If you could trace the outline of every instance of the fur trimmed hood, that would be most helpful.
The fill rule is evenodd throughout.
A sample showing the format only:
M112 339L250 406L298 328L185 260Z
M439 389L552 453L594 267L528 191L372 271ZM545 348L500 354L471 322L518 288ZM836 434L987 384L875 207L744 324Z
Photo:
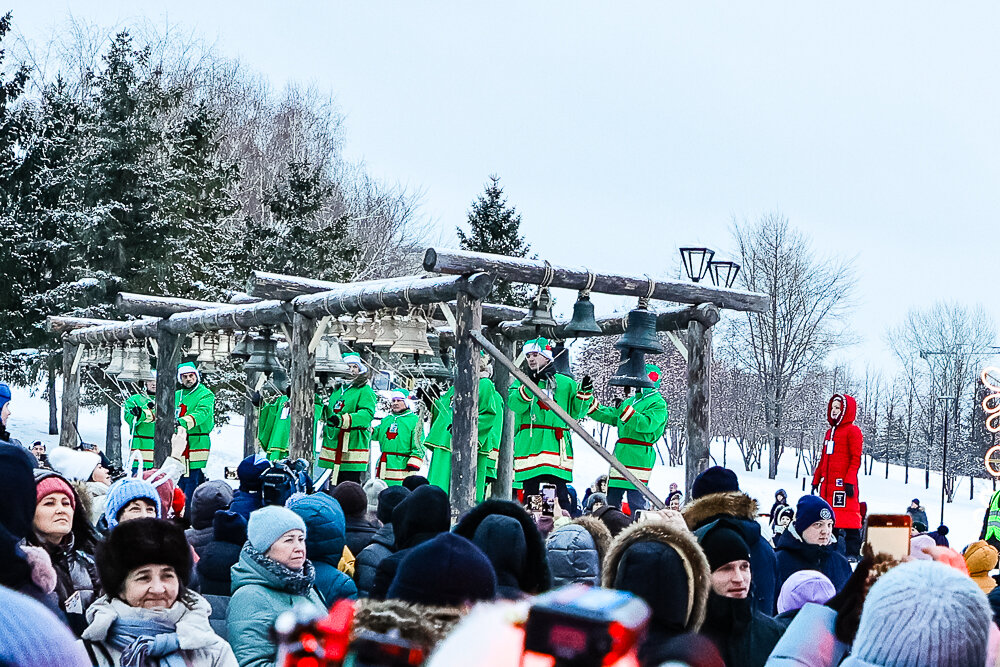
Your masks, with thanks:
M354 636L363 631L387 634L393 631L398 631L400 638L419 644L429 652L448 635L466 613L463 609L452 607L437 607L412 604L397 600L380 601L371 599L360 599L355 604L355 615L352 629Z
M689 528L693 531L705 525L722 516L748 520L756 522L756 516L759 510L758 502L740 490L735 492L713 493L691 501L681 509L682 514Z
M658 599L645 599L653 610L653 623L660 625L663 630L679 634L685 632L698 632L705 619L709 594L711 587L711 576L708 562L693 534L656 522L644 522L627 528L615 538L604 561L602 571L602 585L607 588L627 589L635 594L645 597L640 590L633 590L633 586L622 586L626 573L619 571L628 554L630 562L628 566L637 569L628 579L639 580L641 588L649 587L645 594L654 596ZM652 543L668 547L676 556L676 569L687 577L687 599L682 615L677 608L670 608L678 603L676 591L658 590L656 580L658 574L662 582L669 582L670 574L661 567L662 559L641 561L631 557L649 549L638 547L643 543ZM677 623L678 616L683 617L683 623ZM677 583L669 583L669 588L674 588Z
M612 537L609 530L600 520L590 516L584 515L573 520L571 523L582 526L590 535L594 542L598 554L599 562L603 565L612 541Z

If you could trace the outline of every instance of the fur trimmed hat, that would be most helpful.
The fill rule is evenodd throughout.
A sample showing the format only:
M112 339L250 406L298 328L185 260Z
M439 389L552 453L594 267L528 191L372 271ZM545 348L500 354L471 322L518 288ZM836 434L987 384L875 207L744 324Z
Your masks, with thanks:
M113 529L106 541L98 546L96 560L102 584L109 596L121 595L125 580L131 571L150 564L167 565L173 567L180 581L185 587L189 584L192 566L191 549L181 528L171 521L149 518L144 518L123 522Z
M194 373L200 382L201 379L199 370L194 362L185 362L178 365L177 370L177 377L178 383L181 379L181 376L185 374Z
M554 358L552 347L549 340L543 337L539 337L525 342L523 346L522 351L525 355L529 353L538 353L552 361Z

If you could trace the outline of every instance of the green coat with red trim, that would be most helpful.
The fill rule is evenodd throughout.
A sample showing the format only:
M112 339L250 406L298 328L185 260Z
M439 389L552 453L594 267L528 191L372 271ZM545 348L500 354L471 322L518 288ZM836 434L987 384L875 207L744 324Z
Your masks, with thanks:
M544 474L550 474L567 481L572 481L573 451L569 428L555 413L540 403L520 382L515 380L508 394L508 407L515 416L514 457L515 482L522 482ZM587 414L593 403L592 395L581 393L577 382L571 377L551 371L537 383L574 419L579 419Z
M195 388L189 389L183 387L175 392L175 410L178 423L187 430L188 446L183 458L188 471L205 468L211 447L210 434L214 426L215 394L199 381Z
M368 383L366 375L361 375L332 393L324 411L325 426L323 436L323 443L319 457L318 466L325 468L338 468L346 472L368 470L371 429L377 402L376 394ZM342 420L339 426L333 425L330 421L336 414Z
M122 408L125 420L130 427L131 435L131 448L140 452L143 458L143 469L151 469L154 464L153 454L154 448L155 408L155 398L145 393L136 393L131 396L123 403ZM138 417L131 413L134 407L138 407L143 413Z
M268 460L273 461L281 460L289 457L290 424L290 414L289 397L283 394L270 401L265 402L260 409L258 420L258 438L261 448L266 452ZM316 393L314 404L314 429L318 429L321 422L323 403L320 395Z
M376 476L386 482L389 486L400 485L405 478L419 470L424 458L423 433L422 422L417 414L408 409L402 413L386 415L375 430L373 438L380 443L381 455L376 471Z
M613 455L647 486L655 460L655 442L662 437L668 421L668 407L666 401L656 388L649 388L627 398L619 408L600 406L590 415L597 421L617 427L618 436ZM634 485L623 478L619 472L612 468L609 473L608 487L635 489Z

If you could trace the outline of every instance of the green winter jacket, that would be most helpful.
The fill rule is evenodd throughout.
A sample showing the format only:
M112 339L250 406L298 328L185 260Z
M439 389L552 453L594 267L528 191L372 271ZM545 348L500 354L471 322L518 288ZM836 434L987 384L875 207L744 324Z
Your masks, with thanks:
M662 437L668 421L668 407L666 401L656 388L649 388L627 398L619 408L599 406L591 415L594 420L617 427L618 437L614 450L614 456L644 484L648 485L655 458L655 450L654 443ZM608 487L635 489L634 485L626 480L618 471L612 468L609 473Z
M277 647L269 638L269 633L278 615L300 604L315 606L317 614L325 611L325 606L314 586L310 586L304 596L291 591L291 584L274 571L265 567L250 555L246 544L240 554L238 562L232 567L232 593L227 614L227 633L229 642L241 667L270 667L274 665L277 655Z
M373 439L379 442L382 455L376 468L376 476L391 486L400 485L405 478L417 470L422 465L424 457L423 436L423 425L417 414L408 409L404 412L399 414L390 413L383 418L374 432Z
M136 393L129 397L122 405L125 420L131 431L131 449L141 452L144 470L153 468L154 462L155 398L145 393ZM137 417L132 413L133 407L138 407L143 413Z
M289 457L290 420L289 397L282 394L269 401L265 402L260 408L258 420L258 443L267 455L268 460L275 461L281 460ZM317 393L314 400L314 433L318 432L322 416L323 404L322 397Z
M347 472L368 470L371 433L371 427L377 403L376 394L368 383L367 375L359 375L351 382L334 391L328 400L324 413L324 419L328 421L324 427L323 442L318 461L319 467L338 469ZM340 426L334 426L328 422L336 414L342 419Z
M508 395L508 409L515 415L514 454L515 482L522 482L544 474L550 474L568 482L572 481L573 451L569 428L555 413L540 403L519 381L514 380ZM547 376L539 380L539 387L544 390L574 419L579 419L587 414L593 403L592 395L580 392L578 383L571 377L550 371Z
M200 382L192 389L181 388L175 392L175 416L179 424L188 431L188 446L183 459L188 470L203 469L206 465L211 445L210 434L214 426L215 394Z

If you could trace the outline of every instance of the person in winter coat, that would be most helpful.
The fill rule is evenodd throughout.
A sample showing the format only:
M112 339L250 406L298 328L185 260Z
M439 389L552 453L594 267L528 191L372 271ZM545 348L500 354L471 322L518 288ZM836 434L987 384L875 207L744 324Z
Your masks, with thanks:
M32 464L32 468L37 467L37 461L31 451L18 440L12 437L7 428L8 421L12 413L10 405L12 394L9 386L4 383L0 383L0 445L5 444L15 446L22 450L29 455Z
M592 512L592 516L602 522L608 529L612 537L615 537L632 523L632 519L615 506L609 504L601 507Z
M970 577L980 588L985 594L989 594L997 586L997 582L988 574L997 567L998 561L998 550L982 539L969 545L963 554Z
M84 483L91 498L90 513L88 519L92 525L96 525L104 512L106 497L112 481L109 471L101 463L101 458L97 453L63 447L54 447L49 458L51 464L50 468L64 476L68 481Z
M795 522L778 538L775 550L777 559L778 575L776 586L778 590L793 573L803 570L815 570L821 572L829 578L838 592L844 586L853 572L846 558L836 548L833 533L833 511L823 498L808 495L801 497L797 505Z
M370 597L379 600L384 599L395 576L400 563L411 549L443 532L447 532L451 528L450 506L446 494L436 486L427 484L419 487L413 491L395 507L392 513L392 521L395 538L395 553L384 558L377 566Z
M499 596L505 599L520 599L527 595L536 595L549 589L551 582L544 541L530 514L520 504L510 501L490 499L481 503L468 512L453 529L454 534L470 539L489 559L497 576Z
M56 573L55 593L59 607L64 611L71 630L79 636L86 626L84 612L102 591L98 573L93 554L96 543L96 536L81 506L78 494L65 478L54 472L38 469L35 474L37 502L31 530L26 539L27 545L43 548L48 554Z
M253 512L248 523L248 540L241 552L239 561L232 569L232 593L227 616L227 635L241 667L268 667L274 664L277 656L277 647L269 635L279 614L300 605L318 615L327 609L314 586L315 569L306 556L306 527L300 516L285 507L272 505Z
M84 649L60 619L42 604L27 596L0 585L0 665L22 667L93 667L93 661L89 660ZM44 641L39 640L39 628L44 628Z
M787 495L784 489L778 489L775 493L775 501L769 513L769 525L773 533L777 524L778 515L783 508L788 506Z
M123 416L131 431L130 447L141 454L143 469L149 469L154 467L154 444L156 383L155 370L153 379L145 382L140 390L128 397L122 405Z
M101 667L130 667L134 665L203 665L207 667L236 667L238 663L228 643L213 632L209 623L211 605L198 594L188 589L192 565L191 551L180 528L169 521L147 518L123 523L114 529L106 542L98 548L97 564L107 592L86 610L88 625L82 635L87 652L94 665Z
M691 501L684 506L682 514L689 528L699 536L721 519L727 518L733 521L750 549L750 562L753 573L750 597L756 610L766 614L773 614L775 597L777 590L777 563L773 548L761 534L761 526L755 521L758 510L757 502L739 490L738 478L731 470L716 466L705 471L696 478L691 490Z
M191 527L185 531L185 535L198 556L202 557L206 546L212 541L214 532L213 522L217 511L228 509L233 499L233 491L231 486L223 480L212 480L204 483L196 489L190 503L190 515Z
M346 545L352 554L358 554L371 543L380 525L368 515L368 508L367 497L361 485L352 481L344 481L333 488L329 493L339 504L345 517L346 525Z
M230 510L240 514L246 521L254 510L259 509L264 505L261 495L261 477L265 471L271 467L271 462L262 456L252 455L243 459L236 469L239 482L238 489L234 492Z
M378 506L378 500L379 494L389 486L383 480L373 477L367 480L362 486L367 498L367 514L377 516Z
M413 548L403 559L387 593L387 598L432 607L458 607L471 603L494 600L497 594L497 580L489 560L475 544L458 535L445 532Z
M926 532L926 528L929 524L925 508L921 506L919 498L914 498L911 502L910 506L906 509L906 513L911 517L911 526L920 523L925 527L925 531L920 532Z
M203 549L196 567L201 593L206 595L229 596L231 592L231 568L238 562L241 549L247 539L247 521L240 514L226 510L218 510L213 519L213 538Z
M781 535L785 532L795 519L795 509L787 505L779 509L776 524L772 527L773 533L772 544L775 545Z
M934 531L927 534L934 539L936 545L938 546L951 547L947 538L950 529L947 526L942 524Z
M601 582L602 564L610 546L612 538L606 526L598 520L588 516L583 516L555 529L546 540L546 555L552 579L552 589L575 583L582 583L593 586L599 586Z
M705 620L700 633L711 639L719 650L728 667L763 667L784 629L768 615L755 609L750 594L752 578L750 550L740 530L734 529L729 519L716 524L700 534L699 542L707 559L711 573L711 590L709 594Z
M395 389L391 392L390 405L390 413L383 418L375 429L372 439L379 442L381 455L376 466L376 477L391 486L400 485L404 478L419 471L424 459L423 435L423 425L418 415L409 408L407 393Z
M314 566L316 575L314 585L327 607L331 607L336 601L345 598L355 599L358 594L357 586L353 580L338 568L345 546L345 521L344 514L338 502L326 494L318 493L293 499L288 503L287 507L301 517L306 527L306 542L307 556Z
M662 437L668 421L668 405L659 390L662 371L655 364L646 363L645 372L654 387L640 389L633 395L628 397L617 407L598 405L591 415L593 420L616 427L618 436L613 453L614 457L621 463L647 487L656 457L655 443ZM608 488L608 503L620 508L623 496L627 496L629 508L633 511L647 508L646 499L631 482L625 479L613 466L609 471Z
M518 381L514 381L509 390L507 408L514 414L514 461L515 481L522 484L525 497L539 494L540 483L553 483L556 487L556 495L561 506L571 507L565 484L572 481L573 461L572 439L567 425ZM528 376L574 419L581 418L593 409L593 381L586 375L579 384L571 377L557 372L554 365L552 347L546 338L539 338L526 342L522 348L529 368Z
M343 361L348 364L352 377L351 381L332 393L324 410L323 442L318 461L320 467L332 469L331 483L339 484L345 481L360 482L362 474L369 466L371 427L377 404L377 398L369 383L368 370L357 353L348 353L343 356Z
M175 405L177 425L179 429L183 429L187 436L187 447L181 458L185 466L185 473L179 480L177 484L186 497L190 498L197 487L205 481L204 471L210 452L211 444L210 435L215 425L215 394L201 382L200 373L193 362L180 363L177 369L177 380L181 386L175 393Z
M665 502L667 508L676 511L680 511L683 501L683 494L679 491L673 491L669 493Z
M647 637L640 649L639 656L642 664L659 664L650 662L648 656L656 652L670 639L685 633L699 631L705 618L710 582L708 562L691 533L681 526L661 521L648 521L631 526L614 539L605 560L602 575L604 587L625 591L640 597L649 605L651 612Z
M374 586L375 576L379 564L386 558L395 552L395 533L393 528L392 517L393 511L398 504L410 494L410 490L400 486L384 489L378 496L377 517L383 525L376 533L371 543L357 555L355 566L355 580L357 584L359 597L365 598L369 596Z
M833 584L827 576L815 570L800 570L789 576L782 585L777 598L777 609L778 613L774 619L786 629L802 607L807 603L824 604L830 600L837 592Z
M160 495L156 487L144 480L126 477L112 484L107 495L104 518L110 532L121 522L142 518L163 518Z
M833 395L828 403L827 418L831 428L825 434L823 452L815 470L812 482L812 491L817 492L833 508L838 539L844 539L847 557L857 558L860 554L862 525L859 502L858 478L863 446L863 434L854 422L857 414L856 401L851 395Z

